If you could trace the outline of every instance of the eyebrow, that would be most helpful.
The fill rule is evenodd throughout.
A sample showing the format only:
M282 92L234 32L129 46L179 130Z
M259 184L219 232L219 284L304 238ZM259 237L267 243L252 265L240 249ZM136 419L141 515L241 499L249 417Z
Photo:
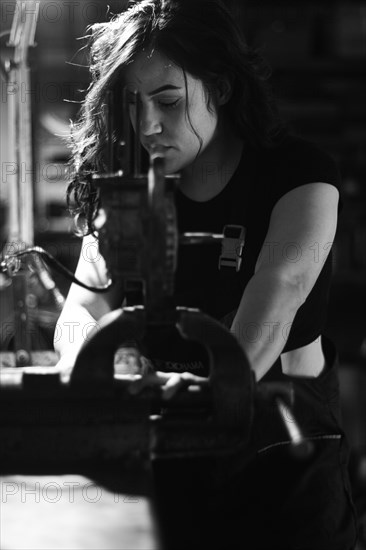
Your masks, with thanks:
M181 89L181 87L176 86L169 84L160 87L148 93L149 96L152 96L159 93L163 91L170 90L174 90Z

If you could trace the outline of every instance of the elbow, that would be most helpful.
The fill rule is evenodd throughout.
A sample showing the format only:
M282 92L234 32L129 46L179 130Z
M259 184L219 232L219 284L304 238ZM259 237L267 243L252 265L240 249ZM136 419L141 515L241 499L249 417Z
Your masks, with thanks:
M303 275L300 275L292 277L286 281L287 291L288 294L291 295L294 307L297 311L305 302L309 293L308 286L306 279Z
M292 310L296 313L299 308L304 304L310 291L309 286L309 282L303 273L295 273L278 269L268 268L263 268L258 270L255 276L262 278L262 284L264 288L272 289L277 296L282 296L282 303L284 308Z
M301 274L300 274L290 276L286 275L281 277L279 283L284 289L284 293L293 310L297 311L305 302L309 293L309 286L305 276Z

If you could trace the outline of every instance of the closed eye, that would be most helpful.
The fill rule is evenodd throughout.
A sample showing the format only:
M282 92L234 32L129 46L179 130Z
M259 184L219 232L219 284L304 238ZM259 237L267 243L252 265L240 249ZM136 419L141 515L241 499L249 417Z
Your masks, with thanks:
M179 102L181 98L178 98L174 100L165 100L161 99L157 102L160 107L164 109L174 109L177 105ZM133 107L136 106L136 97L133 96L128 98L128 104ZM141 104L141 99L140 102Z
M178 99L177 99L173 101L164 101L160 100L159 103L160 106L164 108L171 109L175 107L178 103L180 99L179 97Z

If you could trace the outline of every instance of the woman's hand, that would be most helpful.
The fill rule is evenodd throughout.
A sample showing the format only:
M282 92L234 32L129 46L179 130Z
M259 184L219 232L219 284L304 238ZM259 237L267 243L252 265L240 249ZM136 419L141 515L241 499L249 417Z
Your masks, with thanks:
M121 380L131 381L128 392L135 395L141 392L144 388L160 386L162 389L162 397L167 400L172 398L178 391L191 385L198 386L208 384L208 378L198 376L188 372L176 373L178 372L169 372L155 371L151 361L139 352L137 348L133 346L122 346L117 350L115 361L115 377Z
M190 386L204 386L208 385L208 378L195 375L191 373L187 372L178 373L174 372L166 372L158 371L154 372L150 370L144 375L135 375L131 378L132 382L129 388L129 392L132 394L137 394L145 388L160 386L162 389L162 396L164 400L169 400L181 390Z

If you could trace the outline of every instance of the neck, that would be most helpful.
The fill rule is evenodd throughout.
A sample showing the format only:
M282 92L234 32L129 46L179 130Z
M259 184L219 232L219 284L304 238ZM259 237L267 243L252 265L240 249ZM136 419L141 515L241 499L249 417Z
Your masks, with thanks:
M217 135L198 157L194 163L182 170L180 189L187 197L198 202L203 202L209 200L214 197L222 191L230 180L238 165L242 154L243 142L231 129L220 130Z

